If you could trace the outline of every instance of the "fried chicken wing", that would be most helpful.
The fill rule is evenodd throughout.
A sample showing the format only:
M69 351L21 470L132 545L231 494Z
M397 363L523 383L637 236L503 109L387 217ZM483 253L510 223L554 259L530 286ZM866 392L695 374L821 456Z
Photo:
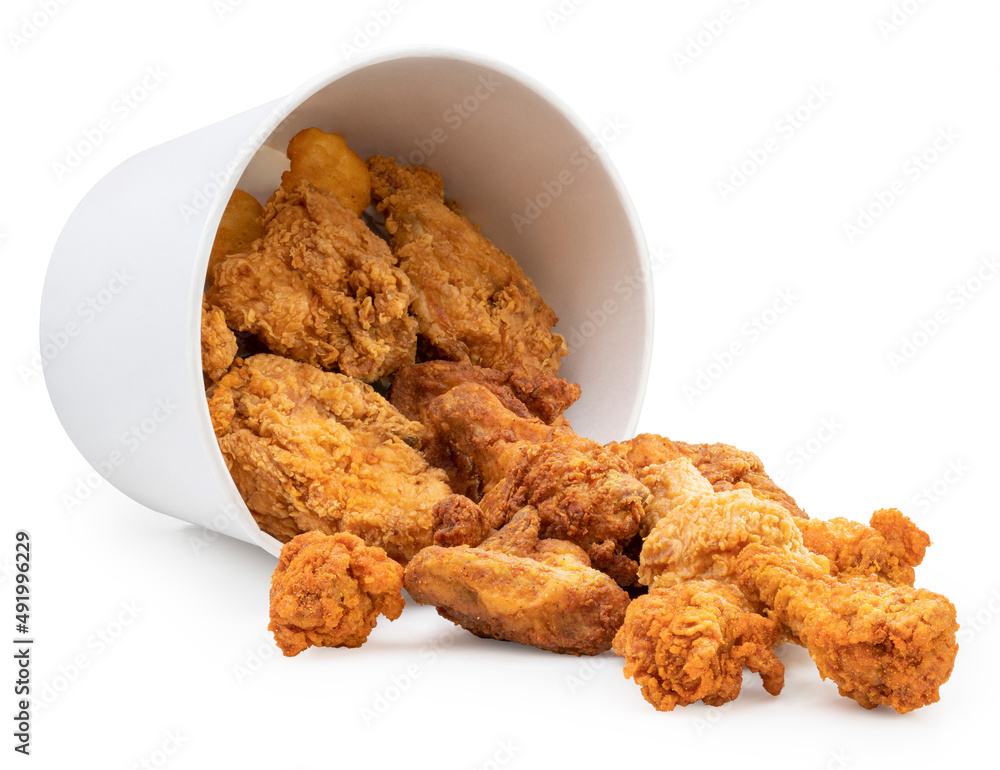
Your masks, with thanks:
M412 308L419 321L419 335L435 357L503 370L518 370L530 375L558 372L561 357L568 353L564 337L551 331L558 318L540 297L534 285L514 260L481 234L476 226L444 202L444 183L433 170L415 166L401 166L392 159L375 155L367 160L372 180L372 196L384 218L394 254L418 292Z
M746 488L716 492L691 472L692 463L687 458L647 468L647 474L659 474L658 488L662 490L656 511L659 517L643 544L638 573L640 583L651 586L659 585L668 586L692 579L709 578L732 584L733 562L741 550L750 543L763 543L816 564L817 568L828 571L829 566L825 558L811 553L805 546L794 519L782 505L757 498Z
M614 652L625 659L624 675L641 687L644 698L658 710L667 711L702 700L708 705L719 706L736 698L741 692L743 666L761 675L765 690L772 695L778 695L783 687L784 667L772 650L780 636L780 627L777 623L749 610L742 596L728 586L716 581L693 581L666 588L657 588L631 602L613 644Z
M625 585L634 582L636 564L622 555L622 548L636 534L648 490L628 473L628 465L593 441L581 437L566 428L549 426L533 418L522 418L504 407L498 398L483 386L467 382L434 399L426 409L426 426L448 445L451 457L475 498L481 491L480 505L496 528L524 506L534 507L540 516L543 537L568 540L583 548L597 567Z
M226 324L225 316L221 309L211 305L203 299L201 322L201 352L203 373L209 382L216 382L227 372L237 354L238 344L235 336Z
M840 517L829 520L809 519L797 519L796 523L803 535L804 544L813 552L828 557L833 567L833 574L844 576L874 576L892 584L913 586L915 576L914 568L920 564L930 543L930 537L897 509L884 509L874 512L868 526Z
M812 564L775 549L756 544L745 547L738 557L735 566L738 583L750 602L767 609L769 615L789 628L810 653L822 677L833 679L842 695L853 699L866 708L888 704L901 714L939 700L939 688L950 676L957 652L955 607L943 596L926 590L893 585L868 577L832 577Z
M514 516L503 529L474 549L467 546L448 548L433 546L421 550L406 567L405 588L418 603L435 605L441 615L480 637L511 641L560 653L591 656L609 649L629 602L627 594L610 578L590 566L588 557L579 547L565 541L538 539L540 523L536 512L527 507Z
M281 186L288 189L294 188L300 180L307 179L316 187L331 192L344 207L360 216L370 205L370 175L365 161L352 151L342 136L325 132L314 126L298 132L290 141L287 150L290 167L281 177Z
M268 202L263 215L264 233L247 252L226 256L214 269L207 299L224 310L228 324L235 330L253 333L275 353L371 382L415 360L417 323L407 310L416 293L383 240L374 235L355 213L343 207L334 195L303 180L289 188L280 188Z
M346 533L326 535L316 531L297 536L283 546L277 567L272 576L270 596L270 622L268 627L285 656L292 657L311 646L334 647L359 647L366 641L380 613L392 621L399 617L405 604L402 594L403 568L380 548L366 546L360 538Z
M393 558L404 563L425 545L430 545L441 517L433 511L437 503L452 494L443 472L430 466L414 447L419 441L424 428L404 417L369 386L354 379L274 355L262 354L245 359L220 380L210 398L209 408L219 445L238 489L263 530L282 540L311 529L330 534L342 531L360 536L367 544L381 546Z

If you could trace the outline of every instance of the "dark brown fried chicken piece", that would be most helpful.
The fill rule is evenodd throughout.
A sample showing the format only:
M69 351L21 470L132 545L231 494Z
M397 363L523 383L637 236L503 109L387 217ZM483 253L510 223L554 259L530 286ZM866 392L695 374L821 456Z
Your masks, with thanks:
M693 581L666 588L655 588L630 603L624 622L614 640L614 651L625 659L624 675L642 688L643 697L658 710L667 711L702 700L708 705L719 706L736 698L740 694L744 666L761 675L765 690L772 695L778 695L783 687L784 667L772 650L780 636L780 625L748 609L742 596L728 586L716 581Z
M739 554L735 566L738 583L750 602L784 625L806 647L823 677L833 679L842 695L853 699L866 708L888 704L901 714L939 700L939 688L950 676L957 652L955 607L943 596L926 590L889 584L870 577L831 577L808 562L764 545L749 545Z
M442 515L434 506L452 494L443 472L429 466L416 449L424 428L404 417L369 386L357 380L274 355L259 354L233 367L220 381L210 396L209 409L219 446L240 493L263 530L285 542L298 533L316 529L328 534L344 531L360 536L366 543L383 547L389 556L403 563L433 540L435 528L442 524Z
M371 382L414 360L416 348L416 321L407 311L416 293L384 241L374 235L354 212L346 209L330 191L319 189L303 179L290 188L280 187L268 202L262 218L264 233L247 252L225 256L213 270L207 298L225 312L227 321L234 330L252 332L274 352Z
M518 370L530 375L556 372L568 348L563 337L550 331L558 319L516 262L478 231L477 227L444 202L444 185L439 175L427 168L400 165L390 158L375 156L368 159L374 201L384 217L393 252L418 293L412 309L419 320L419 334L436 357L502 370Z
M427 427L447 445L451 459L474 499L481 493L480 505L494 527L500 526L525 505L536 509L540 518L543 537L568 540L585 549L595 567L606 572L625 586L635 581L635 563L622 555L622 548L637 533L647 489L630 475L628 465L595 442L579 436L564 427L548 426L538 420L520 417L504 407L500 400L482 385L467 383L453 388L430 403L426 411Z
M424 411L431 400L457 386L469 382L483 385L500 400L504 407L520 417L534 417L548 424L561 424L559 420L566 409L579 399L581 392L580 386L547 373L529 376L513 370L502 371L458 362L437 360L403 367L396 371L388 397L393 406L410 419L424 422Z
M478 636L521 643L560 653L591 656L609 649L629 602L628 596L611 578L591 568L585 552L570 542L539 538L540 521L535 511L527 507L515 515L505 527L477 547L462 546L451 548L432 546L424 549L406 566L405 588L418 603L436 605L440 614Z
M297 536L282 547L278 566L272 576L270 596L270 623L268 627L285 656L294 656L311 646L334 647L359 647L366 641L380 613L392 621L399 617L405 604L402 594L403 568L380 548L366 546L360 538L346 533L326 535L316 531Z

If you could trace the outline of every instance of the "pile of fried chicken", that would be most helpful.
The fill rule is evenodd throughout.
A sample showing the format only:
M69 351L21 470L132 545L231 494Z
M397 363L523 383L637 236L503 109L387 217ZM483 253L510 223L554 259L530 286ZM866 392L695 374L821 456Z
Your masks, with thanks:
M866 709L885 704L902 713L935 702L956 660L956 610L944 596L914 587L914 572L930 542L928 536L896 509L876 511L867 526L847 519L813 520L767 476L757 456L723 444L688 444L649 434L603 446L574 432L563 415L582 393L557 375L567 344L553 329L558 319L514 259L489 241L445 194L437 173L376 155L364 162L337 136L312 127L295 135L288 148L289 168L265 206L238 189L225 211L211 255L202 314L202 354L209 409L220 449L241 495L262 530L285 543L272 581L270 630L286 656L316 646L361 646L382 614L392 621L404 610L403 592L476 635L578 656L614 650L648 702L661 711L700 700L716 707L739 695L744 667L760 675L767 693L780 693L785 669L774 648L788 642L805 646L823 676Z

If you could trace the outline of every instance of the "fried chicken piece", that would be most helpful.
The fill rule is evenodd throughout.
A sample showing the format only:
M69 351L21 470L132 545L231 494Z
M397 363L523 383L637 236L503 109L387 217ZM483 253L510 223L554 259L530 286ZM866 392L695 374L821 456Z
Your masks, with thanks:
M203 373L209 382L216 382L227 372L237 354L238 346L235 334L227 327L224 313L218 308L211 305L203 299L201 321L201 352Z
M734 489L748 489L759 499L772 501L784 506L794 517L809 518L792 497L771 480L764 470L763 464L757 456L725 444L690 444L672 441L668 438L653 434L641 434L630 440L609 445L609 450L629 461L638 473L650 465L657 465L683 457L688 458L718 492Z
M263 208L254 196L242 190L236 189L232 194L223 213L213 244L205 277L210 282L216 265L229 255L248 251L254 242L264 234L262 222Z
M769 616L788 627L808 650L822 677L834 680L842 696L851 698L867 709L888 704L901 714L939 700L939 688L950 676L957 652L955 607L943 596L926 590L889 584L869 577L831 577L812 564L787 553L759 545L749 545L740 553L735 566L739 585L751 603L767 608Z
M580 398L581 392L580 386L546 373L530 376L511 370L503 371L457 362L437 360L403 367L396 371L388 397L393 406L410 419L425 422L425 407L436 397L459 385L470 382L482 385L497 397L506 409L523 418L536 418L547 424L562 424L559 420L565 410Z
M383 241L372 233L355 213L344 208L332 193L317 188L305 180L291 188L280 188L268 202L263 215L264 233L247 252L228 256L214 268L208 299L223 310L232 329L253 333L275 353L371 382L414 360L416 349L416 320L407 312L416 292Z
M245 359L221 379L210 397L209 408L218 442L236 485L261 528L283 541L300 532L316 530L329 534L344 531L360 536L367 544L381 546L394 559L403 563L434 540L435 504L452 494L443 472L430 466L414 448L424 431L420 424L407 420L369 386L354 379L274 355L262 354Z
M413 310L419 320L419 335L432 352L434 357L502 370L519 370L526 374L557 373L561 359L568 351L564 337L551 331L558 319L513 258L499 249L462 215L444 203L444 183L434 171L416 166L401 166L391 159L375 155L367 160L371 175L373 199L384 216L394 255L417 289Z
M492 532L489 519L476 503L461 495L453 494L443 499L436 504L433 511L434 519L434 530L433 543L438 546L451 547L462 545L476 546L483 542Z
M752 543L763 543L812 563L821 571L830 571L825 557L812 554L804 545L802 535L790 513L782 505L757 498L746 487L715 493L706 482L691 472L692 463L684 458L672 462L647 467L647 474L659 474L656 510L659 517L643 544L638 572L639 582L649 586L669 586L692 579L708 578L731 584L734 561L744 547Z
M736 698L740 694L744 666L761 675L765 691L778 696L784 684L784 666L772 651L780 636L780 627L777 623L749 610L742 596L728 586L716 581L693 581L666 588L656 588L631 602L613 644L614 652L625 659L624 675L640 686L644 698L658 710L667 711L702 700L708 705L719 706Z
M281 186L288 189L294 188L300 180L307 179L316 187L331 192L344 207L359 216L370 206L370 175L365 161L351 150L342 136L311 127L300 131L290 140L287 151L291 169L282 174Z
M540 519L534 509L526 508L518 512L503 529L474 549L467 546L448 548L433 546L424 549L407 564L404 587L417 602L437 606L439 614L478 636L521 643L560 653L592 655L608 650L623 619L629 600L627 594L609 577L591 568L586 553L570 542L539 538Z
M360 538L346 533L326 535L316 531L297 536L283 546L277 567L272 576L270 596L270 622L268 627L285 656L292 657L311 646L332 647L359 647L366 641L380 613L392 621L399 617L406 603L402 595L403 568L380 548L366 546Z
M623 585L634 583L636 564L622 554L622 548L636 534L648 490L628 473L628 465L593 441L580 437L566 428L549 426L536 419L520 417L503 406L499 399L484 386L467 382L434 399L426 408L426 426L447 444L452 459L474 494L483 492L480 505L496 528L525 506L535 507L540 517L543 537L568 540L585 549L595 567L610 574Z
M797 519L796 523L803 534L803 541L808 549L829 558L833 569L832 574L840 576L873 576L892 584L912 586L915 578L914 567L920 564L930 543L929 536L897 509L881 509L872 515L869 526L840 517L826 521L817 519Z

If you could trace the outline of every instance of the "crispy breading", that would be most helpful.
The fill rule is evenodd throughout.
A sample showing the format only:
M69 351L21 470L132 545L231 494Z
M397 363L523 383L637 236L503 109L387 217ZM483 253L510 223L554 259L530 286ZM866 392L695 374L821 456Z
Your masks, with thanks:
M237 354L238 344L235 336L226 324L225 316L223 312L203 299L201 321L201 356L203 373L210 382L216 382L227 372Z
M893 584L913 586L915 576L914 567L920 564L930 543L930 537L897 509L881 509L872 515L869 526L840 517L828 520L810 519L797 519L796 523L803 534L803 540L807 548L828 558L833 566L833 574L844 576L874 576Z
M442 358L496 369L521 371L529 375L556 373L568 347L562 336L551 331L558 318L514 259L486 238L474 224L444 202L444 183L434 171L416 166L402 166L390 158L374 156L367 160L372 177L372 196L384 218L394 254L417 290L413 311L419 320L419 334L431 353L428 358Z
M342 531L360 536L366 543L383 547L391 557L403 563L433 540L436 504L451 494L443 472L430 466L415 449L424 428L405 418L369 386L357 380L267 353L248 358L221 379L210 398L209 408L220 448L238 489L262 528L281 540L290 533L316 529L329 534Z
M269 201L263 215L264 233L247 252L227 256L214 269L207 299L224 310L229 327L254 334L273 352L372 382L415 359L417 322L407 311L415 293L409 280L397 264L386 243L372 233L357 215L340 204L334 195L303 180L291 188L280 188Z
M359 647L366 641L380 613L392 621L399 617L406 603L402 595L403 568L380 548L366 546L360 538L346 533L326 535L316 531L297 536L283 546L277 567L272 576L270 596L270 622L268 627L285 656L292 657L311 646L332 647Z
M670 586L690 579L709 578L732 584L733 562L742 549L750 543L764 543L817 564L818 568L829 568L825 559L808 551L793 517L782 505L755 497L747 488L716 492L690 471L694 464L684 458L647 469L647 473L659 474L658 519L643 544L638 574L642 584Z
M834 680L841 695L851 698L867 709L886 704L901 714L939 700L939 688L950 677L958 647L955 640L957 627L955 607L945 597L926 590L891 584L869 577L832 577L805 560L762 545L749 545L740 553L735 565L738 582L747 598L789 629L809 651L822 677Z
M741 692L743 666L761 675L765 691L777 696L783 687L784 667L772 650L781 634L777 623L749 610L742 596L728 586L716 581L693 581L666 588L656 588L631 602L613 644L614 652L625 659L624 675L641 687L644 698L658 710L667 711L702 700L708 705L719 706L736 698Z

